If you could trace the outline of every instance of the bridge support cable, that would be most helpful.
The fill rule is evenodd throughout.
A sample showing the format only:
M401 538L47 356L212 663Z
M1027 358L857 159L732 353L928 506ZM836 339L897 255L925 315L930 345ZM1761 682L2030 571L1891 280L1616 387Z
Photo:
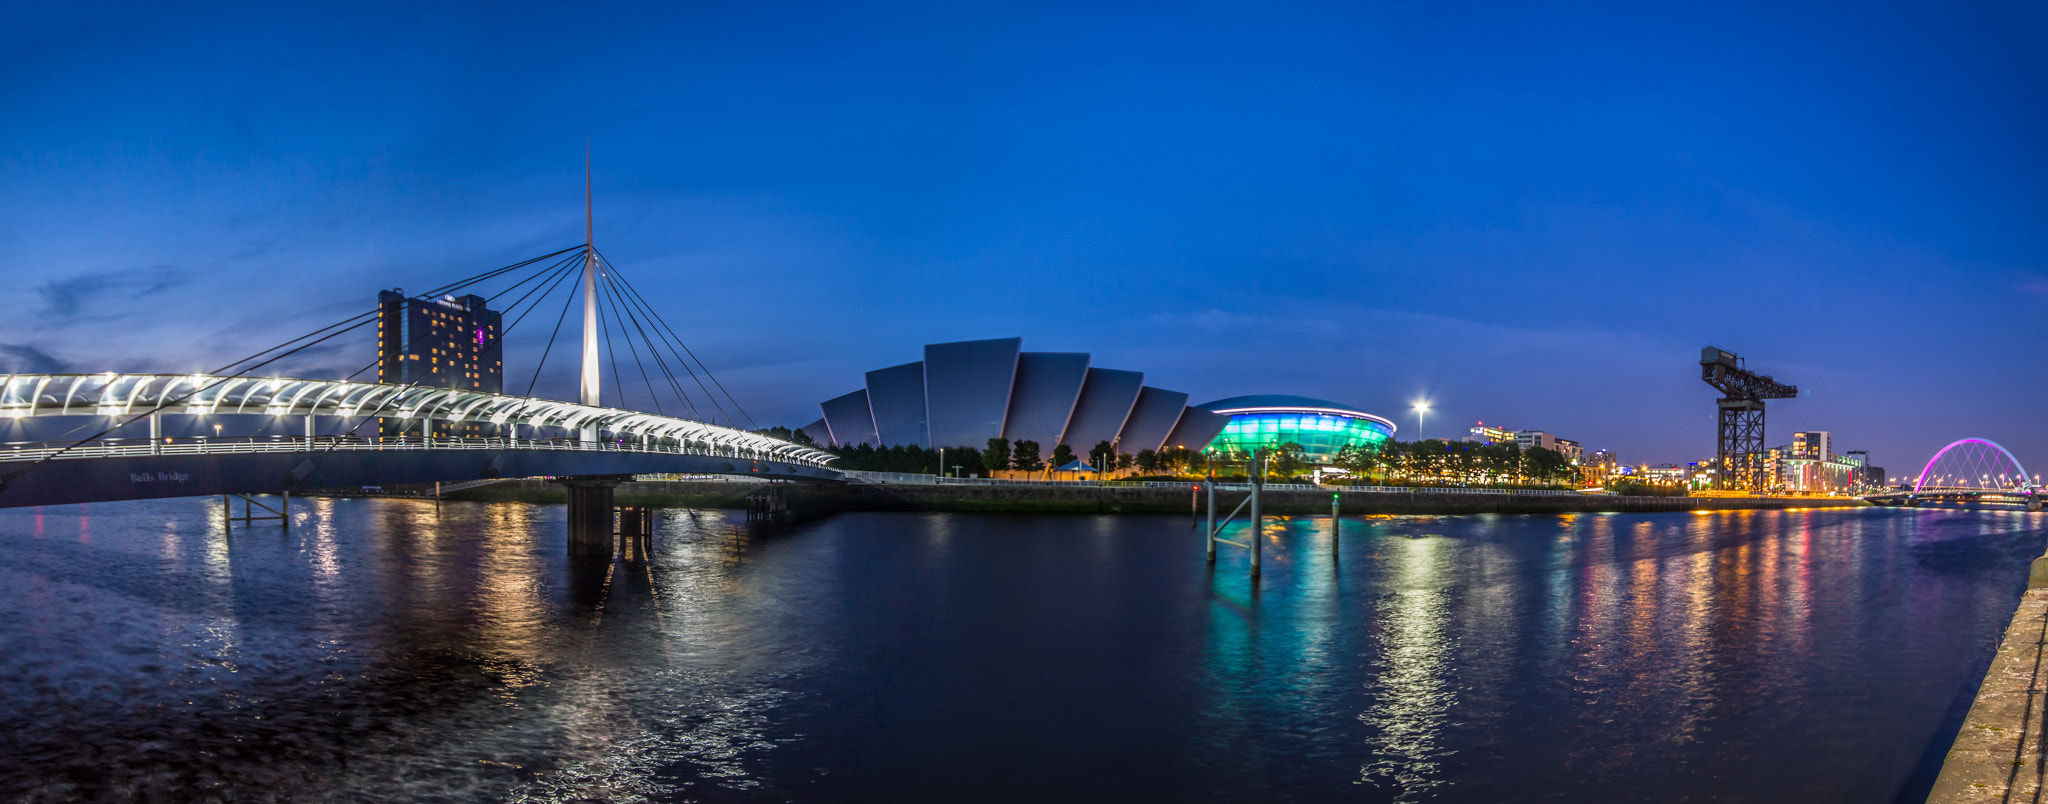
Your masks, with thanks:
M615 391L618 395L618 407L627 407L626 396L623 390L623 379L617 362L614 339L611 335L611 319L605 313L604 297L600 293L593 296L597 301L591 308L596 310L598 319L598 331L602 333L603 344L611 366L614 379ZM594 292L598 290L598 286L593 276L592 281L586 285L586 292Z
M380 312L374 308L368 312L356 315L225 365L208 373L213 376L237 377L310 346L345 332L375 321ZM481 273L431 290L416 298L429 298L458 290L575 250L571 248ZM231 369L316 336L328 333L317 339L256 364L231 373ZM340 331L328 332L338 327L343 327Z
M488 298L495 300L538 278L551 277L529 289L503 311L500 315L501 320L515 311L520 313L509 324L501 326L498 337L501 344L520 322L564 281L574 274L574 268L580 261L580 252ZM368 413L356 418L355 422L341 429L343 433L352 432L381 415L391 402L400 396L395 394L388 397ZM519 307L544 286L549 288L522 311ZM408 390L419 386L429 375L423 375L402 387ZM406 352L419 341L419 337L403 345ZM374 363L350 375L350 379L378 364ZM430 438L430 434L423 430L423 438ZM566 297L573 301L574 295ZM334 444L327 449L332 452Z
M748 423L750 427L758 428L758 424L752 420L750 415L745 412L743 407L717 379L705 363L692 352L683 341L651 305L647 303L629 281L599 253L598 257L608 267L612 268L612 273L626 290L636 299L658 325L660 330L665 330L677 346L703 369L705 374ZM733 426L738 426L736 421Z
M170 407L187 402L194 397L269 365L374 322L379 312L374 310L368 313L355 315L245 357L225 364L222 368L208 374L212 381L198 386L176 398L164 397L154 406L93 434L77 440L35 462L0 476L0 490L4 490L9 482L78 447L98 440ZM586 247L573 247L478 274L437 288L423 298L469 287L480 282L528 267L550 258L581 250ZM62 433L60 439L89 427L89 422ZM231 373L225 373L236 366L243 367Z
M680 382L669 368L654 344L654 339L649 336L629 298L626 304L620 306L644 343L649 344L649 355L655 360L658 370L664 374L665 380L673 393L685 409L689 410L693 417L701 418L701 414L693 401L681 386ZM608 272L605 278L615 298L624 298L624 294L612 283L613 279Z
M559 283L559 277L566 276L568 270L567 266L573 265L577 259L577 255L572 255L488 297L489 301L494 301L537 279L543 280L533 288L529 289L510 305L501 314L501 318L515 311L542 286L547 284L546 277L556 276L555 282ZM348 425L339 429L341 433L351 433L373 419L382 415L384 408L389 403L388 399L369 413L356 419L351 425L345 418L343 423ZM498 335L501 344L517 324L533 307L529 306L526 311L520 313L511 325L501 326ZM401 345L401 353L407 353L426 336L425 332ZM346 379L352 380L366 371L376 367L381 363L380 359L370 363L350 374ZM430 375L423 375L402 387L409 389L416 387ZM430 433L424 430L427 420L423 419L423 438L430 438ZM437 292L431 292L425 295L412 298L430 298ZM462 289L468 285L459 285L454 289ZM492 277L503 272L499 271L491 273ZM575 248L563 251L575 251ZM535 300L534 305L537 305L539 300Z
M643 324L642 311L636 310L639 306L609 271L604 275L608 288L616 302L614 311L623 310L626 322L630 322L642 341L649 347L649 355L655 362L657 368L664 376L666 382L677 399L693 416L701 418L702 414L682 385L661 354L656 337L649 334L648 327L653 324L650 318ZM728 414L725 418L728 425L738 426ZM717 403L706 388L707 401ZM724 414L722 407L717 407L720 413ZM682 360L681 356L675 355L678 361Z
M671 338L674 330L668 329L665 333L666 324L659 319L658 313L651 306L607 261L608 274L624 292L620 294L632 302L633 306L646 314L655 335L705 395L706 399L725 421L732 426L738 426L737 422L718 400L717 396L699 375L698 370L702 368L704 376L710 376L709 369L698 362L698 369L692 368L690 359L685 359L684 354L689 352L686 345L681 344L679 337ZM658 357L659 351L650 340L650 348ZM737 401L733 405L738 408ZM713 383L717 380L712 377Z
M566 320L566 314L576 301L576 295L573 291L566 296L562 310L541 357L537 364L524 396L531 397L539 375L552 351L552 347L557 340L562 325Z
M611 310L611 321L617 324L621 337L629 348L629 353L642 376L652 403L655 407L658 414L666 415L646 368L645 362L641 360L638 350L627 329L622 306L615 288L610 287L610 278L607 272L602 286L606 292L605 298L609 303ZM620 387L621 405L623 407L624 391ZM609 340L609 323L606 330ZM651 355L658 360L659 355ZM649 342L650 352L653 345Z

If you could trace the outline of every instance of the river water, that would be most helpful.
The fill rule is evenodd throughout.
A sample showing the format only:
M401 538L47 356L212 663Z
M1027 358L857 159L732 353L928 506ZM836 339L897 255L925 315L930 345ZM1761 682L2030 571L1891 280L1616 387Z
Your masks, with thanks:
M1350 518L1333 558L1327 518L1275 519L1264 532L1265 577L1252 584L1243 552L1225 545L1212 569L1185 517L859 514L760 528L731 513L664 511L650 559L572 567L560 507L390 500L302 500L288 533L274 524L222 533L214 500L172 500L0 512L0 797L8 800L1091 801L1913 800L1924 795L2048 535L2044 515L1985 511L1869 509L1687 514Z

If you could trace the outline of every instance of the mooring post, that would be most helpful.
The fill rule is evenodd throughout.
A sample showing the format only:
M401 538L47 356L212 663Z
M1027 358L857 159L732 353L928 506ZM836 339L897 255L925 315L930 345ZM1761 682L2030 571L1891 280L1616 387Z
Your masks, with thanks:
M1339 552L1339 537L1341 533L1340 504L1340 494L1332 491L1331 536L1331 553L1334 558Z
M223 494L221 498L223 515L224 528L224 532L231 530L232 512L229 495Z
M1250 519L1251 525L1248 542L1251 548L1250 575L1256 578L1261 575L1262 543L1262 533L1263 527L1261 507L1261 493L1264 482L1264 470L1263 451L1255 451L1253 459L1255 471L1251 488L1250 509Z
M1213 565L1216 557L1216 514L1215 481L1213 462L1213 456L1209 456L1207 475L1204 485L1207 491L1207 503L1206 557L1209 563Z
M1199 527L1200 522L1199 513L1199 507L1200 491L1199 486L1195 484L1191 484L1190 489L1191 493L1190 502L1190 506L1191 528Z
M290 504L289 489L281 491L281 516L283 528L288 531L291 526Z

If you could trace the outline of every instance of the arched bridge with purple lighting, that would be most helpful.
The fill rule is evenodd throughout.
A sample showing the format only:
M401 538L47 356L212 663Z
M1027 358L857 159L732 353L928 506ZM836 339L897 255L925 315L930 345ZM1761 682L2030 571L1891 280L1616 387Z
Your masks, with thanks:
M1912 490L1871 496L1866 499L1879 504L1912 505L1945 503L2008 508L2023 507L2029 510L2041 511L2044 496L2039 476L2029 474L2016 456L2003 446L1988 439L1971 437L1957 440L1938 450L1912 480Z

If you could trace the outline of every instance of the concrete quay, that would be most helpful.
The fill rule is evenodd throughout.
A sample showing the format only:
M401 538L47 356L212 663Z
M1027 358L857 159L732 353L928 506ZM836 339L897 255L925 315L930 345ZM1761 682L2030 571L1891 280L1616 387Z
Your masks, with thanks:
M809 513L844 511L947 511L956 512L1188 514L1193 497L1187 487L1014 483L980 485L868 483L822 484L793 483L784 487L791 510ZM1344 515L1403 514L1538 514L1807 508L1861 503L1780 498L1730 498L1569 495L1466 494L1418 489L1412 492L1342 493L1341 510ZM709 481L640 481L621 484L616 490L617 504L673 508L743 508L746 494L765 487L758 483ZM448 494L445 499L560 503L566 500L558 485L531 479L498 483ZM1318 489L1268 489L1261 504L1270 515L1329 515L1332 491ZM1241 500L1247 492L1218 489L1218 503L1226 510Z
M2037 801L2048 782L2048 720L2043 711L2044 649L2048 649L2048 588L2041 588L2041 562L2037 562L2033 588L2026 592L2006 632L1927 800L1933 802Z

